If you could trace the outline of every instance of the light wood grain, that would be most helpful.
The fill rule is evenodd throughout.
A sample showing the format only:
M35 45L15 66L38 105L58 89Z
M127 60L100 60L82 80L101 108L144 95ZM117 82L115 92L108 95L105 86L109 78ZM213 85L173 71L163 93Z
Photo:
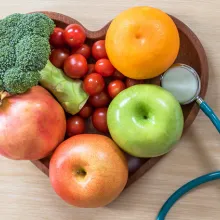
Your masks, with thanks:
M161 206L171 193L184 183L195 177L220 168L220 144L219 135L207 118L200 112L195 122L174 150L160 161L157 165L139 180L123 192L123 194L112 204L107 207L98 209L80 209L71 207L67 205L57 197L51 188L48 178L29 162L21 162L8 160L0 157L0 220L68 220L72 219L83 220L110 220L114 219L131 220L135 219L144 220L153 220ZM218 22L220 18L220 4L219 0L212 0L208 1L202 0L193 1L189 0L138 0L113 0L109 1L97 0L10 0L1 2L0 13L0 18L15 12L26 12L40 10L56 11L62 13L72 16L83 23L88 29L95 30L100 28L122 10L135 5L149 5L160 8L175 16L187 24L199 37L204 45L209 60L210 70L210 81L206 101L211 105L218 115L220 115L220 88L218 84L220 83L220 23ZM167 220L183 220L194 219L207 220L220 219L220 189L219 180L215 182L205 185L195 190L178 202L169 215Z

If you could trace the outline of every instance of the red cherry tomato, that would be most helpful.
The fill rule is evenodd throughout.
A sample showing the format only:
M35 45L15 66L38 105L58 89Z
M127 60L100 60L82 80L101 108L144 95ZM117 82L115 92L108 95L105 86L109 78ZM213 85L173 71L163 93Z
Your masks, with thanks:
M84 76L87 73L88 69L88 65L86 60L85 57L80 54L73 54L66 59L64 63L64 71L66 74L68 76L72 78L80 78Z
M104 86L105 88L105 83L103 78L100 74L94 73L90 73L92 74L87 75L84 80L83 84L83 88L85 92L92 96L99 94L102 90L103 92Z
M112 76L113 76L114 80L115 79L123 80L125 77L122 73L117 70L115 70L115 71Z
M107 119L107 110L109 109L105 108L97 108L93 114L92 117L92 121L93 125L97 130L101 132L106 133L108 132Z
M94 73L95 73L95 64L88 64L88 70L87 74Z
M85 44L82 45L82 46L77 49L73 49L72 52L72 54L76 53L74 54L79 54L83 55L86 59L88 59L91 53L91 50L89 46Z
M56 27L55 29L54 27L54 30L50 37L50 41L49 39L51 45L56 48L60 48L64 47L65 43L64 34L64 30L61 28Z
M66 49L55 49L53 50L52 50L51 54L49 60L50 58L51 63L58 68L63 68L64 63L65 61L69 56L69 51Z
M97 108L109 106L107 105L109 104L111 100L109 96L106 92L102 91L102 92L94 96L90 96L88 102L89 100L89 103L93 106Z
M92 114L93 109L91 105L88 103L86 103L80 111L79 114L81 117L86 118L90 117Z
M108 92L111 98L114 98L116 96L127 87L125 85L121 80L115 80L111 82L108 86Z
M97 61L95 65L95 68L96 72L100 74L105 77L112 76L115 70L115 69L108 59L101 59Z
M95 42L92 47L92 53L93 57L97 60L104 58L107 58L107 55L105 47L105 40L98 40L100 41Z
M84 133L85 129L85 123L83 119L79 116L74 116L70 118L67 121L67 135L70 137L74 135L80 134Z
M79 47L84 43L86 38L86 34L84 28L81 26L77 24L71 24L67 26L64 32L64 37L67 44L72 47Z
M138 84L142 84L145 82L143 80L139 80L128 78L127 78L125 82L127 88Z

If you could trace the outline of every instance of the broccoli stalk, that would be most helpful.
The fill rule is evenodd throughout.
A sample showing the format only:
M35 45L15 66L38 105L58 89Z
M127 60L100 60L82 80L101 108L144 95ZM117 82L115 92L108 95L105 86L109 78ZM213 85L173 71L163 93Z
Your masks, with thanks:
M58 100L59 102L66 111L67 112L73 115L79 112L86 102L88 98L88 96L84 91L82 88L82 81L80 80L74 80L66 76L61 69L56 68L50 61L48 61L46 67L40 72L41 76L40 83L43 87L50 91Z

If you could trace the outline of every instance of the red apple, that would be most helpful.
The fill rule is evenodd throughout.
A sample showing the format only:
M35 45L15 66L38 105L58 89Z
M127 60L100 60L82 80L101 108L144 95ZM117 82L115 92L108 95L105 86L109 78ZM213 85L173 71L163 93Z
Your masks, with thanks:
M57 101L52 96L49 92L42 87L38 86L33 87L27 92L21 95L17 95L5 98L2 102L0 106L0 154L11 159L22 160L35 160L43 158L50 154L64 139L66 127L66 120L64 111Z
M124 154L112 140L106 136L95 134L81 134L72 137L63 142L55 151L51 159L49 174L51 183L56 193L66 202L74 206L88 208L100 207L108 204L118 197L126 185L128 177L128 166Z

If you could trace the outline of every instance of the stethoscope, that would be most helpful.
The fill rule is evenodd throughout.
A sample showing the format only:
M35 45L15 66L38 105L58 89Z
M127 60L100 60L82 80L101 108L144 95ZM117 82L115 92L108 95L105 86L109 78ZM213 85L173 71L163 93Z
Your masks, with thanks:
M162 75L161 80L161 86L168 91L173 94L175 98L179 101L179 103L183 105L188 104L194 101L198 104L201 110L207 115L220 134L220 121L209 105L199 96L200 91L201 87L201 84L199 76L195 70L191 67L187 65L183 64L175 64ZM169 211L176 202L178 200L184 195L193 189L205 183L215 180L220 179L220 170L215 172L206 174L195 179L187 183L181 187L169 197L160 210L156 220L164 220Z

